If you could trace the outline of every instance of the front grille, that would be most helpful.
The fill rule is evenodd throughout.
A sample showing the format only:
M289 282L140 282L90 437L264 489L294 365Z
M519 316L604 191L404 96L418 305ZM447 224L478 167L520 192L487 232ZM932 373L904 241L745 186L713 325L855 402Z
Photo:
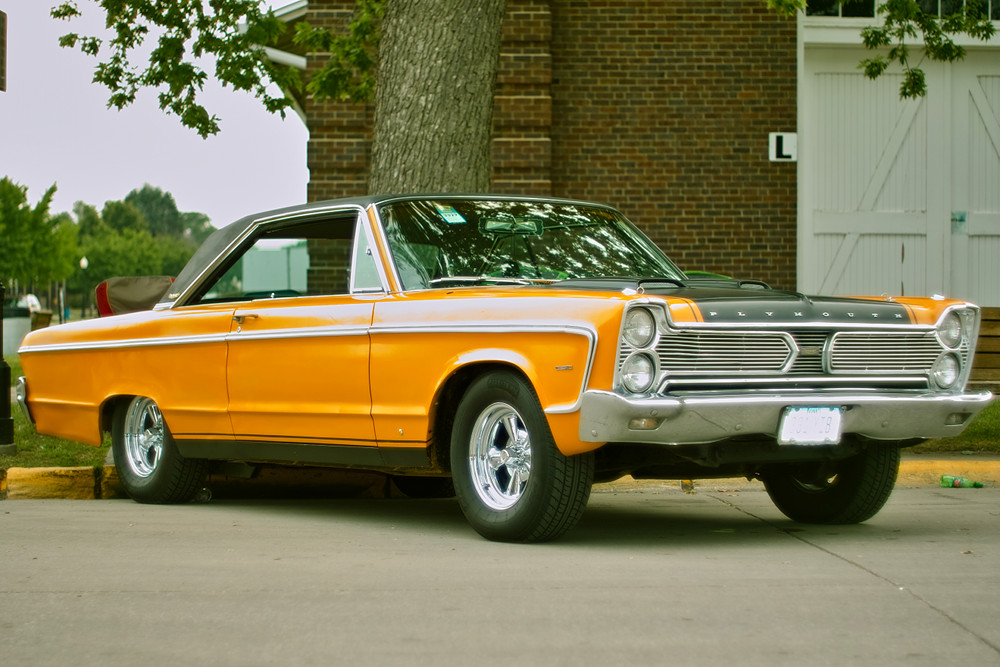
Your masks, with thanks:
M661 385L666 389L722 388L726 386L759 387L784 386L807 387L927 388L931 368L944 349L932 332L869 332L812 330L744 332L722 331L673 331L661 335L655 349L661 374ZM619 364L632 352L624 342L619 351ZM967 350L959 350L964 366L967 361Z
M943 350L933 333L868 333L840 332L832 337L830 360L831 371L840 374L926 374Z
M677 335L664 336L656 348L661 367L677 374L731 374L735 373L766 374L783 373L792 358L793 348L790 336L768 333L715 333L685 332Z
M824 373L823 353L831 332L821 331L807 331L805 332L793 332L793 336L799 351L790 373L797 375L820 375Z

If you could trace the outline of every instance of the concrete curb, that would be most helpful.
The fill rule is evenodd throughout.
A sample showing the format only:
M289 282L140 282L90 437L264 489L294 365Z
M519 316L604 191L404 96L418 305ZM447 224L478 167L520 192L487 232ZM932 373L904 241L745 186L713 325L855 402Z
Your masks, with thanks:
M404 497L386 475L370 472L333 469L273 467L264 466L253 479L213 475L208 478L205 485L215 497L265 497L284 498L322 497L379 498ZM0 471L0 499L105 499L126 497L120 485L114 464L95 467L42 468L12 468ZM1000 486L1000 458L954 456L952 457L903 459L896 485L905 486L939 486L941 474L954 475L978 481L989 487ZM616 491L678 484L672 481L623 479L609 484L596 486L595 491ZM708 487L739 487L748 483L744 478L700 480L698 485Z

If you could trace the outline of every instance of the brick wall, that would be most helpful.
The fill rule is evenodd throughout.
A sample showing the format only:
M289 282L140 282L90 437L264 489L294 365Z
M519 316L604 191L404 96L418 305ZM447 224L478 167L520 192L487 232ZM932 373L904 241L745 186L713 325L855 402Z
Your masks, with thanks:
M549 0L508 0L495 98L493 156L493 190L500 193L540 195L552 195L552 168L553 164L552 135L552 18Z
M777 19L760 0L674 0L664 2L617 0L582 2L553 0L553 194L599 200L616 205L658 243L682 268L708 270L741 277L762 279L777 287L795 287L796 215L796 165L767 161L767 132L796 130L796 43L794 22Z
M796 169L794 163L770 163L767 158L767 133L796 130L796 46L794 22L779 19L758 0L673 0L669 2L634 0L508 0L494 117L494 191L599 200L619 207L683 267L764 280L777 287L795 287L796 223ZM364 193L370 141L371 109L337 103L306 105L309 122L310 201ZM309 21L337 27L349 18L353 0L310 0Z
M367 176L370 151L372 120L371 106L330 101L318 102L309 97L304 106L310 135L307 148L307 163L311 174L307 192L308 202L363 195L367 192ZM325 26L335 31L344 27L350 20L355 0L310 0L306 20L315 26ZM307 72L318 68L322 62L323 54L308 56Z

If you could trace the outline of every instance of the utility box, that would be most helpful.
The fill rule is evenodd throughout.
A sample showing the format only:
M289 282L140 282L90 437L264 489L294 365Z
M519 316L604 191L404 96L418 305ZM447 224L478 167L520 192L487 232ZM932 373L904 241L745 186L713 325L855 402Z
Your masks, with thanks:
M15 307L5 304L3 308L3 342L2 355L7 356L15 355L25 335L31 331L31 314L29 308Z

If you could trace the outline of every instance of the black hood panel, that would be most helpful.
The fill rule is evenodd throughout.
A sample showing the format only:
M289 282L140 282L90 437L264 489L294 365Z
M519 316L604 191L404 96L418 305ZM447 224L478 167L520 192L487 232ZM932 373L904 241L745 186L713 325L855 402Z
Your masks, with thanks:
M818 323L828 323L833 326L849 324L874 326L885 325L907 325L912 323L910 312L904 305L888 300L874 300L838 297L811 297L795 292L774 290L759 282L722 279L667 279L595 278L563 280L552 285L556 287L621 292L628 290L657 296L683 298L696 304L704 323L725 325L744 324L750 326L771 325L790 326L799 325L814 326Z
M855 324L860 325L902 325L911 324L910 312L901 304L889 301L825 297L808 297L799 293L770 290L736 289L709 289L689 288L670 291L671 295L688 299L696 304L705 324L719 324L758 323L787 325L825 323L833 325Z

